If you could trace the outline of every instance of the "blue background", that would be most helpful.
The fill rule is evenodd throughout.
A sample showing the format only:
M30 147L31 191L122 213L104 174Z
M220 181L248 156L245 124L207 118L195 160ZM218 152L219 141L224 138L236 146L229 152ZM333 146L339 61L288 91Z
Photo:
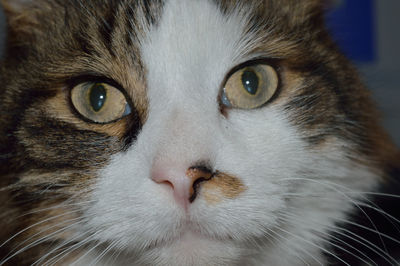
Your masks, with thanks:
M332 11L328 12L326 16L328 26L334 34L334 37L341 47L344 52L353 60L359 62L373 62L376 58L376 54L375 23L375 5L374 0L344 0L340 1L334 1ZM388 0L380 0L384 2Z

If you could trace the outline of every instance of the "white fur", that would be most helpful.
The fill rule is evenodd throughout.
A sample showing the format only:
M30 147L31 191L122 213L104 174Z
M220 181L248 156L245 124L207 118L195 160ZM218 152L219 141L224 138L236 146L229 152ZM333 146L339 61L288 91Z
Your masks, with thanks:
M337 218L345 218L345 212L351 208L351 201L343 187L356 192L369 189L375 184L375 177L367 168L347 159L343 153L342 143L333 139L331 145L323 146L316 150L309 149L298 130L288 122L291 114L284 111L281 105L272 103L258 110L230 110L227 118L220 114L217 100L221 84L227 72L238 64L246 61L248 49L255 41L251 35L244 35L247 17L240 11L225 17L212 2L193 0L169 0L166 4L159 26L148 31L142 43L142 58L147 68L148 96L150 103L149 116L135 144L126 152L114 156L110 164L102 171L92 197L96 203L84 213L88 222L80 231L85 232L95 232L94 239L114 244L114 249L102 260L105 265L172 265L302 265L306 262L311 265L322 263L321 250L325 244L315 232L325 233ZM188 214L176 204L169 189L151 180L152 167L157 164L184 170L200 161L210 161L214 170L225 171L240 178L248 189L236 199L226 199L216 204L209 204L201 193L190 207ZM99 249L90 253L79 262L86 266L103 251ZM289 198L290 193L297 193L304 196ZM296 219L286 219L286 214L295 215ZM112 257L114 250L120 255L117 259ZM351 193L351 197L356 198L358 193Z

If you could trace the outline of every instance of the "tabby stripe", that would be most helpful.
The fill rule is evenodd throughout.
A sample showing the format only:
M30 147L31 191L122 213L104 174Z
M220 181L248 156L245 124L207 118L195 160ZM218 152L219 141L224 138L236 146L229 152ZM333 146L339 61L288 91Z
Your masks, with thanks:
M138 134L139 134L142 127L142 122L141 122L137 111L136 108L133 108L133 118L129 121L127 134L125 135L124 140L123 151L127 151L132 144L136 141Z
M155 20L152 13L151 7L148 5L150 5L148 1L144 1L143 4L144 8L144 12L146 20L150 25L153 25L155 21Z
M73 125L50 118L46 117L39 117L41 121L31 124L26 123L24 127L25 131L29 136L25 137L31 141L25 143L25 149L30 149L35 148L34 152L26 153L27 160L39 164L40 167L50 170L73 168L77 169L82 168L90 168L94 165L100 165L106 162L109 154L115 153L110 147L111 137L107 135L91 131L76 129ZM42 155L38 159L38 154ZM65 149L67 144L68 150Z
M111 55L115 57L115 53L113 49L113 38L112 38L115 28L116 17L115 16L116 8L113 6L108 12L102 20L102 22L99 27L99 31L101 35L104 44L107 49Z
M161 17L160 13L163 8L164 4L164 1L162 0L155 0L151 1L143 1L142 4L144 13L146 20L149 24L149 25L153 25L157 23L157 18Z
M88 40L82 33L78 32L74 32L73 35L74 40L76 40L80 47L80 48L86 55L91 56L98 55L98 54L95 49Z

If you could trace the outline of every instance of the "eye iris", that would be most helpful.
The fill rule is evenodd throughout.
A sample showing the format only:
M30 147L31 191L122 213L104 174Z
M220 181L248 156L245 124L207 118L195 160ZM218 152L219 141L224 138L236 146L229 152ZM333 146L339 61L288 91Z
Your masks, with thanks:
M100 111L102 107L103 107L107 97L107 92L103 85L99 84L96 84L91 88L89 98L91 106L95 112L96 112Z
M254 71L250 70L247 70L243 72L242 77L242 83L247 92L253 95L254 95L257 93L259 85L259 79L257 75Z

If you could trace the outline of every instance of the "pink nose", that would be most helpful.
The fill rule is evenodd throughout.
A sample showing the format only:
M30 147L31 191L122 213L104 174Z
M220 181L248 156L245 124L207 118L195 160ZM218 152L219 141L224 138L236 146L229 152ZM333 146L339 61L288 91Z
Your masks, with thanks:
M191 167L184 172L174 169L163 168L162 171L159 170L153 173L152 179L157 183L167 185L173 189L174 198L177 202L185 207L190 203L194 201L197 195L197 191L199 186L201 182L211 179L213 175L212 172L205 167Z

